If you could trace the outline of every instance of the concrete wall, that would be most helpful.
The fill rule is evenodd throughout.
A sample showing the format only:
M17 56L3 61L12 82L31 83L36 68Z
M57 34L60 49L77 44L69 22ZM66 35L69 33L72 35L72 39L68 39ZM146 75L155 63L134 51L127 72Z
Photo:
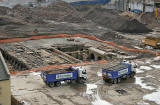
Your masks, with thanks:
M2 80L4 81L0 81L0 105L11 105L11 95L10 84L10 80Z
M91 60L95 60L95 61L103 59L105 59L105 55L100 54L96 52L89 50L89 57Z

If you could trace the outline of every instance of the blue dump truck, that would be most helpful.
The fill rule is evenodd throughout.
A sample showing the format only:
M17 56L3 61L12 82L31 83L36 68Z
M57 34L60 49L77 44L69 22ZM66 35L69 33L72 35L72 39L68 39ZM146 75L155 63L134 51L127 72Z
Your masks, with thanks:
M55 87L53 86L59 87L61 85L61 81L66 81L64 82L73 83L71 82L75 80L79 83L84 83L86 81L87 77L86 69L83 67L76 67L72 66L67 68L54 70L41 71L41 77L47 86L48 85L50 87Z
M136 64L127 62L122 62L116 65L105 69L106 68L102 68L102 76L104 81L106 82L110 82L114 84L118 83L122 80L120 79L124 79L133 78L135 74L136 74L135 69L137 66Z

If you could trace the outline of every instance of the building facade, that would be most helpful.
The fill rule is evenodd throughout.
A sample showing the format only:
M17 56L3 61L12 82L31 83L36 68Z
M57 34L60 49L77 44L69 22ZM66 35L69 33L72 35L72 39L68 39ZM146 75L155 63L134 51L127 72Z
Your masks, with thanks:
M145 5L145 12L153 12L154 10L154 0L111 0L111 2L107 4L106 5L105 7L109 9L116 9L122 11L128 11L130 8L130 10L134 10L137 9L135 10L143 11L144 7L144 3Z

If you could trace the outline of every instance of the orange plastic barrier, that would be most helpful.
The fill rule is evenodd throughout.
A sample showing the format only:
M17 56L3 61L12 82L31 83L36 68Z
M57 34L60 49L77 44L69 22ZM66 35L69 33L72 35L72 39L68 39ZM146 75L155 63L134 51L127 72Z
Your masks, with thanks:
M128 51L143 53L151 53L157 55L155 56L159 56L159 53L156 51L154 51L146 49L138 49L128 48L124 46L121 46L111 41L104 41L99 39L94 36L85 35L81 34L70 35L66 34L59 34L55 35L49 35L37 36L33 36L26 38L15 38L0 40L0 43L13 42L18 42L28 40L43 39L47 38L51 38L66 37L79 37L91 39L91 40L95 40L101 42L106 43L118 48Z
M10 72L12 76L13 75L18 74L22 74L31 72L35 72L45 70L54 69L59 68L57 69L62 68L73 66L77 66L88 65L97 64L106 63L109 61L103 60L99 60L101 61L91 62L85 62L74 64L69 64L55 65L49 65L38 68L34 68L29 70L21 71L12 71Z
M97 38L93 36L89 36L81 34L77 34L74 36L81 37L91 39L101 42L109 44L113 46L124 50L133 52L146 53L151 53L157 55L155 56L159 56L159 53L156 51L154 51L146 49L140 49L128 48L124 46L121 46L111 41L104 41Z

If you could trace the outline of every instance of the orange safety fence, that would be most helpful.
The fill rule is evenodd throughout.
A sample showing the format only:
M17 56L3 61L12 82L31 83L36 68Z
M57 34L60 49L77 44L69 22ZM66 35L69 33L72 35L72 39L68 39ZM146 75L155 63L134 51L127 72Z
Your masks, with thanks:
M79 37L81 37L90 39L95 40L101 42L106 43L118 48L128 51L134 52L147 53L151 53L157 55L155 56L159 56L159 53L157 51L153 51L148 49L140 49L130 48L123 46L117 44L111 41L107 41L101 40L93 36L90 36L81 34L77 34L74 36Z
M29 70L19 71L13 71L9 72L12 74L10 75L21 74L27 73L40 71L52 69L58 69L72 66L77 66L88 65L97 64L106 63L109 61L103 60L98 60L100 61L92 62L85 62L74 64L69 64L55 65L49 65L38 68L33 68Z
M56 35L45 35L37 36L33 36L26 38L15 38L0 40L0 43L13 42L17 42L29 40L42 39L48 38L52 38L67 37L79 37L86 38L94 40L105 43L109 44L117 48L123 49L124 50L133 52L146 53L151 53L157 55L155 56L159 56L159 53L156 51L154 51L146 49L140 49L130 48L123 46L117 44L111 41L105 41L101 40L94 36L85 35L81 34L70 35L66 34L58 34Z

